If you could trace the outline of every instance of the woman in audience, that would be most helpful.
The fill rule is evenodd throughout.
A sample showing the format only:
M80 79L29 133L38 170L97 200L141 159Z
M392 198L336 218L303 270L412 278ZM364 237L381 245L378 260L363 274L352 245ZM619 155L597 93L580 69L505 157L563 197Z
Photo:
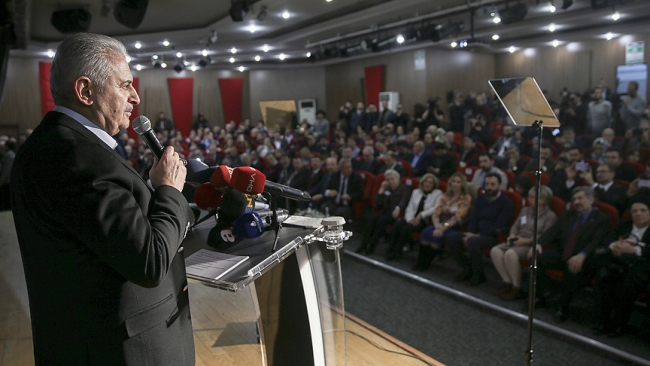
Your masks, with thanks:
M429 268L433 259L443 251L442 246L448 233L460 230L460 227L467 217L472 201L472 197L469 192L469 187L465 177L462 173L456 172L449 178L447 192L442 196L440 201L434 210L431 217L432 225L423 230L420 237L420 248L418 260L413 269L417 271L424 271Z
M509 236L505 243L498 244L491 249L490 254L493 263L503 281L502 285L495 293L505 300L515 300L523 297L523 292L521 286L521 279L522 273L520 261L525 260L529 249L533 242L535 191L535 187L529 189L526 201L527 205L523 207L515 223L511 228ZM539 200L538 237L551 227L557 220L557 215L548 207L553 194L551 189L546 186L541 186Z
M367 254L372 254L379 240L387 232L387 226L394 223L404 211L408 203L411 192L409 188L404 184L400 184L400 176L398 172L392 169L388 169L384 174L386 179L382 182L375 199L375 208L379 212L370 218L364 234L362 244L356 251L358 253L365 252Z
M431 173L424 174L420 181L420 187L414 190L411 195L404 217L396 222L391 233L389 244L389 250L387 254L387 260L400 259L402 256L403 248L410 239L412 233L418 232L425 228L430 217L441 198L443 194L438 188L438 179Z

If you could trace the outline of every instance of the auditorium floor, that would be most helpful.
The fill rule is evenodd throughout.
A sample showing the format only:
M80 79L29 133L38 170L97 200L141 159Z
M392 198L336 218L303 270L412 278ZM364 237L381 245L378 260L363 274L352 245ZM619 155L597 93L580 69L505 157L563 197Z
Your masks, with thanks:
M226 292L191 283L190 288L190 297L193 321L197 366L226 365L248 365L261 364L261 352L257 340L254 311L250 303L250 295L248 291L233 293ZM28 300L22 266L11 212L0 212L0 366L29 366L34 365L30 323L28 312ZM349 316L346 321L347 365L353 366L370 365L396 365L413 366L425 364L422 359L433 365L443 365L423 353L388 335L353 316ZM341 358L336 361L336 365L344 365L342 358L343 352L338 352ZM336 337L344 337L342 333Z

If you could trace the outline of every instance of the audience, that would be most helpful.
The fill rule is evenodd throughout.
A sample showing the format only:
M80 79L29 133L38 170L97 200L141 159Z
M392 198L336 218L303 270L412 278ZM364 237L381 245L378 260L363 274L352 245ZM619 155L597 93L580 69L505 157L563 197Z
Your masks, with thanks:
M350 160L342 158L339 164L338 173L332 172L326 189L323 194L324 196L324 202L321 206L321 212L328 212L333 216L351 217L352 212L352 206L353 202L358 200L362 197L363 189L363 182L360 176L352 171L352 164Z
M479 165L480 169L475 172L472 179L471 183L478 188L484 188L486 177L490 174L496 174L500 177L499 181L500 185L500 189L507 189L508 181L507 175L502 171L494 165L494 160L491 154L486 152L482 152L479 156Z

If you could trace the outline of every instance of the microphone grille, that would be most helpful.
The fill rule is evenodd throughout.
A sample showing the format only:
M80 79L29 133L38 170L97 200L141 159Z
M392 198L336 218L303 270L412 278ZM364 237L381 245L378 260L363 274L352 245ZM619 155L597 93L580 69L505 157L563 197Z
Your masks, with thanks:
M145 116L144 115L140 115L133 120L132 124L132 128L140 135L151 130L151 123L149 119Z

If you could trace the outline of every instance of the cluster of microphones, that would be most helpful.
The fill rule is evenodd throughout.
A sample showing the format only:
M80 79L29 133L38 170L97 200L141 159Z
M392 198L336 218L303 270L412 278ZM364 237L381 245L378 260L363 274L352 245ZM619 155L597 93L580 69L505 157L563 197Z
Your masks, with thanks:
M306 192L266 180L265 174L256 169L248 166L233 168L225 166L209 167L201 162L194 160L186 161L187 171L186 184L195 187L194 200L198 208L209 211L208 217L217 214L217 225L212 230L208 238L208 245L223 249L235 244L238 238L245 239L257 238L262 235L267 228L283 221L290 215L286 209L273 210L271 197L280 197L302 201L310 201L312 197ZM132 123L132 127L143 139L156 157L160 159L163 153L163 147L152 129L150 120L144 116L137 116Z

